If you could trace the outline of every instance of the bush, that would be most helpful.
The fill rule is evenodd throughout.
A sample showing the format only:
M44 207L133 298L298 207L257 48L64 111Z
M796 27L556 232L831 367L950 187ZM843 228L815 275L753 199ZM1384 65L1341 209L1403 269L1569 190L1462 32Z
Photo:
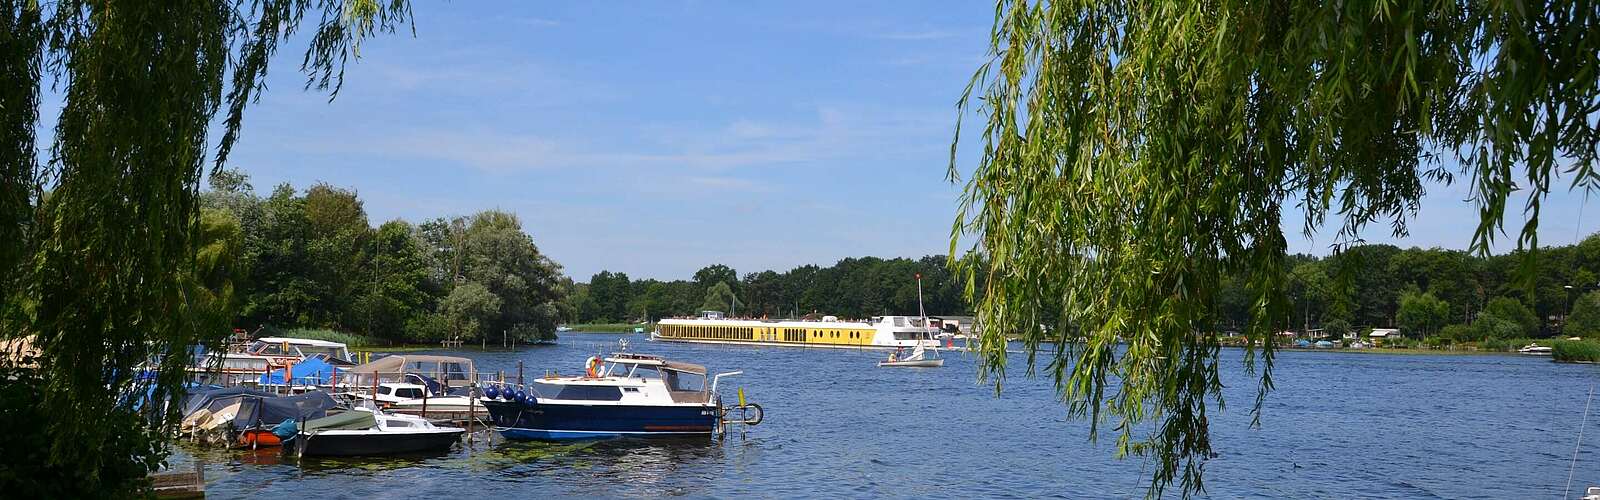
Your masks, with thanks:
M1439 336L1454 342L1465 342L1477 339L1471 327L1464 324L1453 324L1443 327L1440 331Z
M405 326L405 336L408 341L419 342L435 342L448 339L452 336L450 320L442 314L430 313L419 314L408 320Z
M1486 312L1480 315L1472 325L1475 338L1480 339L1511 339L1525 336L1523 326L1512 320L1502 318Z
M1600 362L1600 342L1587 340L1577 341L1560 340L1553 343L1553 357L1556 361L1569 362Z
M1575 336L1588 338L1593 337L1600 337L1600 290L1582 295L1572 307L1572 312L1568 315L1564 329L1564 336Z
M1383 341L1382 347L1399 349L1410 348L1414 348L1419 345L1419 341L1414 339L1403 337L1391 337Z
M1535 314L1519 300L1508 297L1498 297L1488 302L1480 316L1491 316L1504 320L1510 321L1520 326L1520 335L1531 336L1538 334L1539 322Z

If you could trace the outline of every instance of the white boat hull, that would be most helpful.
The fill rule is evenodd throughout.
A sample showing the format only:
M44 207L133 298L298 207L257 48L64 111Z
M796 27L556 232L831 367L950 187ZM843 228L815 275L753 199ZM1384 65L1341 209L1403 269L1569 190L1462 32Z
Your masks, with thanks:
M878 363L878 367L942 367L944 360L940 359L914 360L904 361L882 361Z

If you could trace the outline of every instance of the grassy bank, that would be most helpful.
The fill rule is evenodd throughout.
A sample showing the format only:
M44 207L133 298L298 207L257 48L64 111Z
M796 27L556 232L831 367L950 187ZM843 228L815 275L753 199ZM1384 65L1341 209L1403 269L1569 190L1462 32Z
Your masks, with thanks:
M1600 362L1600 342L1587 340L1575 341L1562 340L1554 342L1552 355L1555 361L1566 362L1582 362L1589 363Z
M573 330L564 333L631 333L637 327L644 327L649 331L652 325L625 323L596 323L594 324L583 324L565 325Z

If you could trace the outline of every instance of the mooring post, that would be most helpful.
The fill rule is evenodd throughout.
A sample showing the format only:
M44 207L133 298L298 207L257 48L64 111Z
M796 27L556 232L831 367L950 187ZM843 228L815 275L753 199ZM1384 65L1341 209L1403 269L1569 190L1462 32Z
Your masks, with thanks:
M518 385L520 386L524 384L523 373L523 363L520 359L518 362Z

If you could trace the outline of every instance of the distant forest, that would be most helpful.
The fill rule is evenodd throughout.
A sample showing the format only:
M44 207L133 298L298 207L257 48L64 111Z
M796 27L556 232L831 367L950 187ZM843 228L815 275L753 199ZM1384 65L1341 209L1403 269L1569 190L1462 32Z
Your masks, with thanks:
M735 269L719 263L702 268L689 280L660 281L655 279L631 280L625 273L605 271L593 275L587 283L576 284L569 298L577 323L655 320L665 317L688 316L703 310L714 310L745 317L793 318L815 313L846 318L865 318L877 315L916 315L918 311L916 275L922 275L923 305L928 315L963 315L969 311L960 283L951 275L945 256L926 256L916 260L904 258L883 259L875 257L846 258L827 268L807 264L782 273L770 270L748 273L741 278Z
M1531 282L1518 280L1525 253L1478 257L1461 250L1402 248L1391 245L1356 245L1327 257L1294 254L1287 261L1292 312L1284 321L1291 330L1334 337L1371 328L1399 327L1407 337L1436 339L1443 343L1542 337L1557 335L1600 336L1600 236L1596 234L1575 245L1540 248L1535 256L1537 269ZM733 312L746 317L797 317L814 313L856 318L888 314L916 314L915 274L924 276L924 302L929 315L968 315L970 308L958 279L948 270L944 256L929 256L918 259L847 258L827 268L807 264L785 272L764 271L742 275L726 265L711 265L700 270L689 280L632 280L624 273L604 271L575 286L563 311L574 311L576 322L639 321L694 314L702 309ZM1218 331L1242 330L1251 304L1240 277L1223 277ZM1053 325L1054 317L1041 320Z
M1289 257L1290 297L1295 310L1288 322L1296 330L1325 328L1333 334L1370 327L1398 327L1409 338L1436 338L1444 342L1553 336L1559 334L1585 336L1600 334L1600 257L1600 233L1572 245L1539 248L1535 254L1532 280L1524 280L1520 269L1526 261L1524 252L1481 257L1460 250L1401 248L1390 245L1356 245L1326 258L1298 255ZM1226 326L1236 327L1244 322L1249 304L1238 279L1224 279L1222 305Z
M495 210L413 224L399 219L372 227L356 192L319 183L301 192L285 184L260 197L241 172L224 170L211 178L211 189L202 193L201 261L207 283L232 283L217 298L232 305L235 326L249 330L309 328L336 330L390 342L431 342L440 339L549 339L557 324L651 321L713 309L746 317L789 318L817 314L850 318L917 313L916 275L923 276L923 303L929 315L967 315L972 310L944 255L917 258L845 258L828 267L805 265L781 272L770 270L742 274L727 265L714 264L680 280L632 279L623 272L601 271L580 284L563 275L559 265L540 252L515 215ZM1284 321L1293 330L1319 330L1328 336L1375 327L1397 327L1412 338L1434 338L1446 342L1555 336L1600 336L1600 235L1593 235L1576 244L1538 249L1532 283L1517 280L1525 253L1479 257L1463 251L1374 245L1353 246L1327 257L1294 255L1286 262L1293 312ZM1251 303L1238 277L1223 277L1217 331L1241 329Z

